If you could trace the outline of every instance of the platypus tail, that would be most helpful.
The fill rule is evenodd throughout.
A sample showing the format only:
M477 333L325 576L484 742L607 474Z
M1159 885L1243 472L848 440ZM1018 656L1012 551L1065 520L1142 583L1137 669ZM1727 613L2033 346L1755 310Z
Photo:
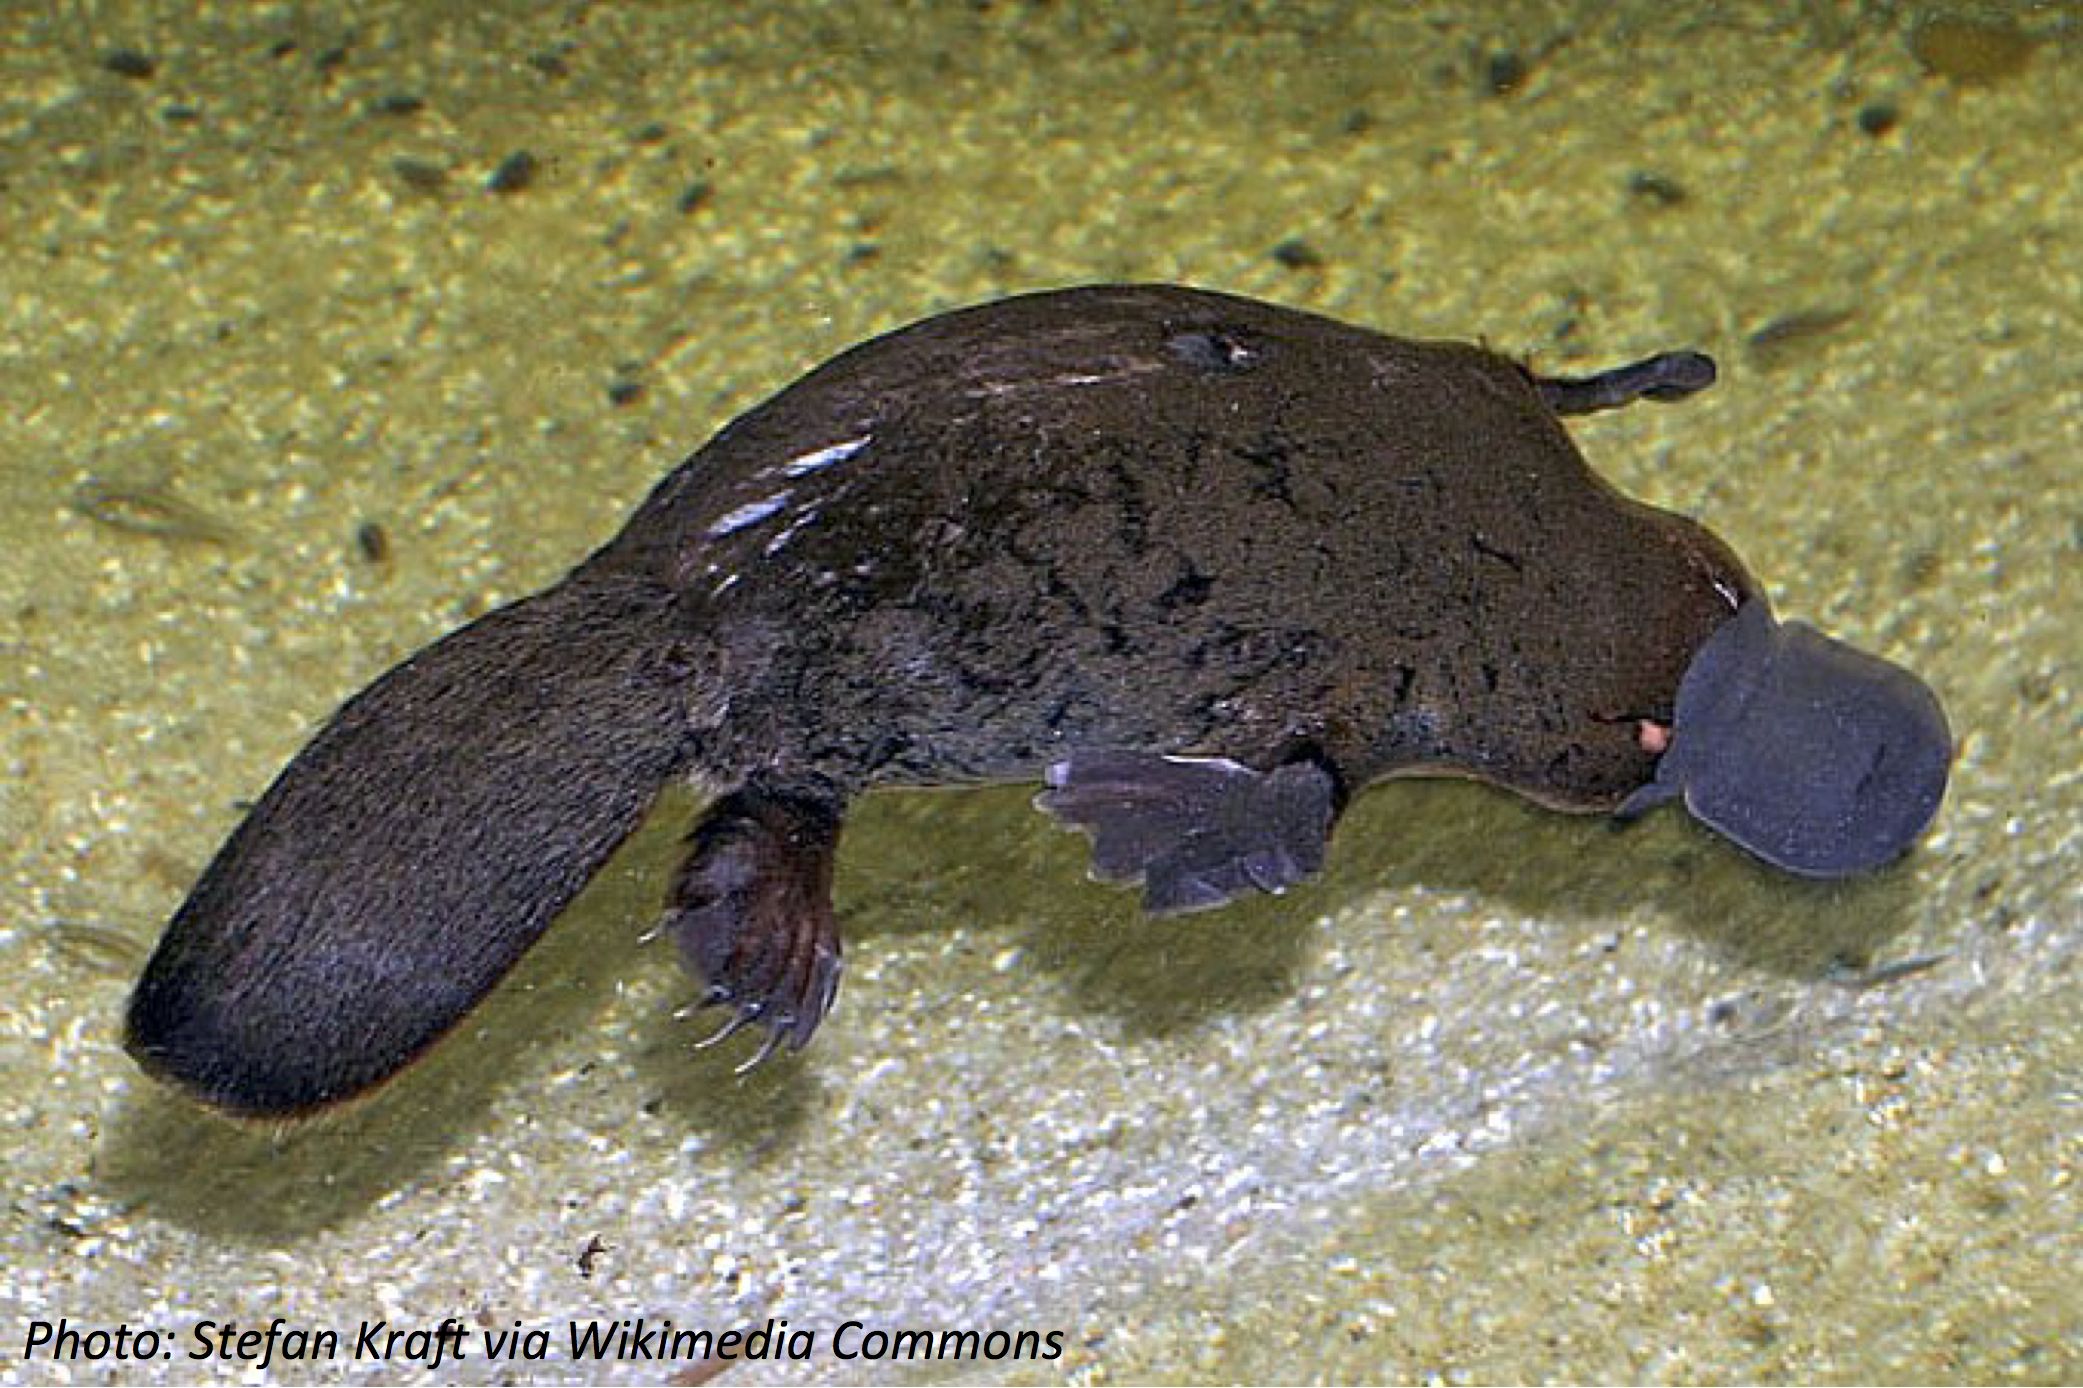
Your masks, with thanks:
M441 1036L494 986L636 826L657 791L691 761L698 640L673 592L626 578L578 577L486 616L419 653L349 701L282 773L223 846L172 921L130 1001L125 1045L147 1070L228 1111L247 1116L285 1116L316 1109L388 1078Z

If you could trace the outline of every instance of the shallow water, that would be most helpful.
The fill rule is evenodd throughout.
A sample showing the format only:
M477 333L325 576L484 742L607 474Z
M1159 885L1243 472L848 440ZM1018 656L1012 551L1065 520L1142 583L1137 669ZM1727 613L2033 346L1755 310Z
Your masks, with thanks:
M2083 160L2072 134L2083 85L2073 10L2008 11L2030 54L1969 81L1932 72L1895 6L1492 5L1466 14L1392 6L358 7L110 4L57 7L0 50L0 497L5 879L0 884L0 1113L13 1137L0 1322L161 1330L167 1356L133 1363L5 1359L0 1379L147 1382L242 1371L186 1359L201 1321L344 1332L338 1357L269 1366L284 1381L650 1381L707 1365L571 1362L570 1324L641 1315L714 1330L775 1320L816 1337L809 1360L737 1367L730 1379L2073 1381L2083 1374L2083 1094L2078 548L2083 546ZM1455 783L1392 784L1361 798L1312 888L1185 921L1144 922L1015 791L879 797L851 825L839 873L850 960L841 1006L805 1054L736 1079L737 1045L695 1053L675 961L640 944L693 805L674 796L500 994L430 1060L364 1106L289 1133L229 1127L150 1085L117 1049L119 1009L141 954L247 801L340 699L438 633L561 574L715 427L838 348L933 310L1031 287L1105 279L1177 279L1420 335L1474 338L1568 372L1689 345L1720 357L1723 381L1699 400L1581 422L1583 450L1623 490L1705 519L1771 587L1777 607L1918 669L1944 696L1962 751L1936 831L1898 872L1848 887L1782 881L1665 814L1625 835ZM1056 1359L893 1363L834 1354L846 1321L877 1329L1060 1331ZM352 1352L363 1323L427 1329L454 1315L471 1358L436 1368ZM545 1329L548 1359L490 1362L482 1330ZM114 525L82 495L184 526Z

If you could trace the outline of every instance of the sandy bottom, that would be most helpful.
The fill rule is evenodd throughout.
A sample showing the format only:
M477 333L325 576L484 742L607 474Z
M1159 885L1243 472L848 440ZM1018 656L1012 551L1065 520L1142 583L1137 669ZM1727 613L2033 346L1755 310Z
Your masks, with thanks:
M1326 1380L2071 1381L2083 1378L2082 730L2076 688L2082 515L2083 71L2071 13L2029 15L2030 52L1972 82L1928 71L1888 7L1607 5L1289 6L452 6L65 5L0 46L0 710L0 1124L11 1134L0 1226L0 1380L389 1382ZM1950 800L1920 852L1881 880L1825 889L1776 879L1667 814L1623 836L1464 784L1392 784L1362 798L1310 889L1187 921L1145 923L1015 791L876 798L854 820L839 871L850 963L842 1004L807 1053L737 1079L740 1043L701 1053L669 951L641 945L693 804L674 796L507 986L427 1063L362 1107L287 1133L230 1127L143 1079L117 1047L120 1005L152 939L248 800L341 698L445 629L557 577L715 427L841 346L939 308L1050 283L1182 280L1585 369L1680 345L1717 353L1724 382L1697 402L1585 421L1583 449L1621 489L1705 518L1797 614L1919 670L1943 695L1962 744ZM575 1364L576 1331L634 1318L710 1333L774 1322L782 1358L725 1366L693 1339L636 1338Z

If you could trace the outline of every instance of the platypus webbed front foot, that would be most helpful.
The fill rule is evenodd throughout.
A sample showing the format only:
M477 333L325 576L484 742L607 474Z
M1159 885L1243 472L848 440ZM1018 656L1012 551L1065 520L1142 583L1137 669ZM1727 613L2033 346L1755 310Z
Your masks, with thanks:
M711 1040L712 1044L748 1025L763 1029L767 1036L746 1070L783 1045L795 1051L807 1042L832 1004L841 977L842 951L831 899L832 873L841 820L839 801L815 790L749 785L725 796L711 808L692 836L692 851L674 883L661 929L673 936L686 966L706 987L700 1005L728 1006L734 1015Z
M1143 881L1145 910L1157 915L1216 907L1251 889L1276 895L1320 870L1339 797L1332 774L1313 761L1295 761L1265 773L1223 758L1201 758L1118 751L1081 752L1047 769L1048 788L1035 801L1040 808L1093 834L1093 873L1104 881Z

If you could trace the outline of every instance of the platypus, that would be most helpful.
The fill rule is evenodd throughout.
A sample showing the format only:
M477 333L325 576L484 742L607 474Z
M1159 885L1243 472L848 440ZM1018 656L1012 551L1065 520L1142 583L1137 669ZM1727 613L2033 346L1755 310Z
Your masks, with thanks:
M1677 352L1584 378L1546 377L1479 345L1402 340L1300 311L1186 287L1127 285L1038 292L936 316L846 351L731 423L659 484L618 534L561 581L436 641L351 698L284 770L230 836L172 920L130 1001L126 1045L148 1071L235 1115L292 1116L364 1091L413 1060L479 1001L551 923L676 777L707 797L662 920L709 1002L774 1046L802 1047L831 1007L842 966L830 882L849 804L874 786L1041 782L1040 806L1091 835L1096 876L1139 885L1151 912L1210 908L1248 891L1278 893L1318 871L1340 812L1369 783L1411 773L1472 776L1562 810L1635 815L1670 798L1768 864L1819 878L1876 869L1900 855L1930 822L1946 785L1952 742L1937 698L1908 671L1772 615L1765 593L1727 546L1693 521L1623 497L1588 469L1559 417L1696 392L1715 376L1706 356Z

